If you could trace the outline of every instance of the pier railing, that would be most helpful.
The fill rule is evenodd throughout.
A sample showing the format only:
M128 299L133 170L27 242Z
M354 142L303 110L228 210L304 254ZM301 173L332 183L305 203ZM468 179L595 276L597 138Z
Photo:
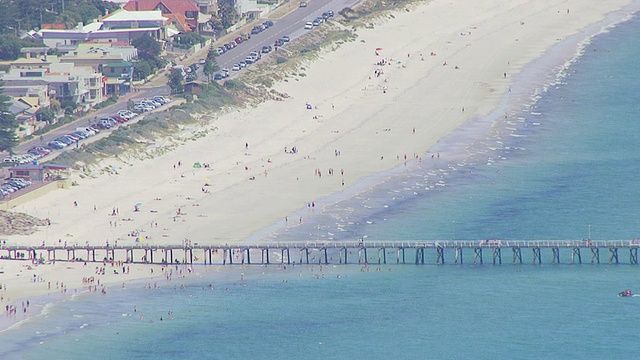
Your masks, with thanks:
M569 264L582 263L582 253L586 251L591 257L591 263L600 263L600 250L608 251L608 263L620 263L619 251L629 251L629 264L638 264L637 252L640 247L640 239L622 240L512 240L485 239L481 240L415 240L393 241L359 239L348 241L302 241L222 244L211 245L201 244L182 244L164 245L141 243L126 245L64 245L60 244L35 246L23 245L0 245L0 259L30 260L35 262L58 261L89 261L93 262L120 261L142 263L161 263L168 264L179 263L230 264L305 264L354 263L363 264L387 262L425 264L429 263L429 252L434 254L434 264L462 264L464 258L471 256L474 264L483 264L489 252L493 264L502 264L503 251L512 251L512 263L525 263L542 264L546 254L551 253L551 264L561 264L561 252L569 254ZM526 256L527 249L532 256Z

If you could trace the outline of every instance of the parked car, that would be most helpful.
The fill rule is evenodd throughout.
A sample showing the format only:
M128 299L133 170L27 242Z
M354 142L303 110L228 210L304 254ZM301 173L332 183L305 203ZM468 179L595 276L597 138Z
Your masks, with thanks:
M313 29L314 25L313 26L313 22L306 22L304 28L305 29Z
M138 104L134 106L133 109L140 112L147 112L153 110L148 108L148 107L141 104Z
M46 145L50 148L55 149L62 149L69 145L60 141L54 140L52 140Z
M220 73L216 73L214 76L214 80L221 80L223 79L223 75Z
M238 65L242 68L243 68L247 67L248 63L247 62L243 60L243 61L238 62Z
M290 41L290 37L287 35L282 36L279 40L281 40L282 42L286 42L285 43Z
M276 41L275 39L274 46L274 47L278 47L284 45L284 42L282 40L278 39Z
M241 44L244 40L242 37L238 37L234 39L237 44Z
M274 25L273 21L269 20L267 20L262 24L265 25L268 29L268 27L272 27Z
M238 64L234 64L232 68L232 71L240 71L241 69L240 65Z
M304 8L302 7L307 7L307 3L305 2L300 2L299 7Z
M157 101L164 105L165 104L166 104L171 100L163 96L154 96L153 99L155 101Z
M272 48L270 45L266 45L262 47L262 53L267 53L271 52Z

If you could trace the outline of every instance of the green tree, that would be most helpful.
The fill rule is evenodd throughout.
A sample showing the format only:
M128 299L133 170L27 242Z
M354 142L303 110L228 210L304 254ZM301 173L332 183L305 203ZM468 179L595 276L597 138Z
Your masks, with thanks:
M14 60L21 56L20 50L22 46L20 39L16 36L12 34L5 34L0 36L0 59L5 60Z
M10 153L17 144L16 130L19 126L13 114L9 112L10 100L9 96L4 95L4 82L0 81L0 151L8 150Z
M133 77L134 75L134 80L143 80L154 72L153 69L148 60L140 60L136 63L135 67Z
M220 70L220 68L217 63L214 57L214 59L207 58L203 68L203 73L208 77L208 81L211 82L212 77L216 72Z
M192 32L184 33L174 36L174 44L179 44L186 48L190 47L198 43L204 44L206 40L202 35Z
M49 107L45 108L41 108L37 110L36 115L37 120L47 122L49 125L54 123L55 117L55 113L53 109Z
M224 30L224 29L221 18L216 15L213 15L210 20L209 23L212 29L216 32L218 32Z
M171 70L171 73L169 79L168 84L171 89L172 93L181 93L184 91L184 87L182 83L183 78L182 71L181 69L175 68Z
M132 41L132 45L138 50L138 58L153 61L155 61L157 57L159 57L162 51L162 48L159 42L157 42L154 38L147 34L145 34Z
M227 29L235 24L239 20L239 16L234 6L227 2L225 2L219 6L218 14L223 28Z

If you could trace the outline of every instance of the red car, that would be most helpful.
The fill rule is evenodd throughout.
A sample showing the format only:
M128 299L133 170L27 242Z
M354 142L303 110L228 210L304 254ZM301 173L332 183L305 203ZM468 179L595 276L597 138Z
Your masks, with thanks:
M123 123L128 121L129 120L123 117L117 116L116 116L112 118L114 119L119 123Z

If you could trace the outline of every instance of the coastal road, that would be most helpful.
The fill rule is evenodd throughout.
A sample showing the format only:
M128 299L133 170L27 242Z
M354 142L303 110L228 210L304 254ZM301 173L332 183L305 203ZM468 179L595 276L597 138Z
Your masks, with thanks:
M101 117L111 117L116 115L119 110L127 109L127 101L132 100L135 102L143 99L161 95L166 96L170 94L170 88L167 86L158 86L160 87L141 88L139 92L132 92L120 97L118 102L112 105L94 112L70 123L55 129L45 134L41 137L37 136L30 140L21 144L14 149L14 153L21 154L26 153L28 149L34 146L40 146L45 145L50 141L60 136L74 132L77 127L86 127L97 122ZM2 156L9 156L8 152L4 152ZM59 153L61 150L54 150L54 153Z
M307 21L312 21L327 11L332 10L337 13L346 7L352 7L361 0L334 0L330 1L314 0L306 1L307 7L297 8L290 13L277 20L272 20L274 25L258 34L252 35L249 41L241 43L235 48L217 57L216 60L220 68L230 68L236 63L245 59L248 54L253 51L260 52L263 46L268 45L273 46L275 41L283 36L288 35L293 40L312 30L307 30L303 28ZM202 76L200 80L206 80L206 77ZM263 21L270 19L266 17ZM256 22L257 25L262 22Z
M331 10L336 13L346 7L351 7L362 0L334 0L330 1L314 0L309 0L306 7L298 7L288 14L277 20L273 20L273 26L258 34L253 35L249 41L240 44L230 51L217 57L217 62L220 68L230 68L236 63L245 59L248 54L253 51L260 51L264 45L273 45L275 41L286 34L293 40L313 30L305 30L304 25L307 21L311 21L320 16L325 12ZM14 153L21 154L26 153L29 148L46 144L51 140L74 131L78 127L84 127L92 124L102 117L113 116L120 110L126 109L128 100L137 101L159 95L166 96L170 94L170 87L164 86L140 88L139 92L129 93L121 97L117 103L106 108L100 109L73 122L55 129L42 136L38 136L21 144L14 149ZM202 73L202 67L198 71L200 80L207 81L206 77ZM8 152L3 152L0 156L5 157L9 156ZM260 20L266 21L268 17ZM196 62L197 58L192 60Z

